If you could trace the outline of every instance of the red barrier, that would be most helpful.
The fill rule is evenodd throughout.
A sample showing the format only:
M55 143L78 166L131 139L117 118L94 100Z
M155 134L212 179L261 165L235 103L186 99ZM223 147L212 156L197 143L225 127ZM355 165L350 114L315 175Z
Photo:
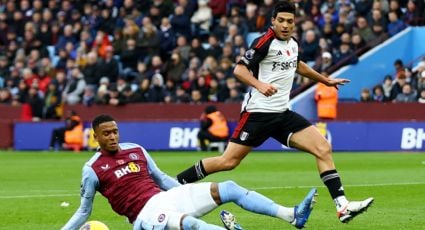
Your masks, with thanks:
M67 106L64 109L71 109L76 111L84 121L89 122L96 116L103 113L111 115L119 121L179 121L198 120L202 112L207 104L198 105L188 104L132 104L118 107L106 106L97 106L87 107L83 105ZM414 120L419 121L425 121L425 104L413 103L356 103L340 102L338 105L338 111L337 120L344 121L410 121ZM0 148L8 148L12 146L13 134L13 122L21 119L20 117L22 109L20 106L14 106L0 105ZM222 111L229 121L235 121L239 120L240 104L216 104L217 108Z
M141 104L134 104L115 107L113 106L93 106L89 107L82 105L65 106L65 111L71 109L77 112L84 121L91 121L96 116L103 113L108 114L120 121L179 121L198 120L200 116L207 104L169 104L147 103L143 103ZM239 114L241 105L239 103L225 104L215 104L218 110L222 111L225 117L230 121L237 121L239 118Z
M425 104L417 103L350 103L347 102L343 103L339 102L338 107L337 120L346 121L425 121Z

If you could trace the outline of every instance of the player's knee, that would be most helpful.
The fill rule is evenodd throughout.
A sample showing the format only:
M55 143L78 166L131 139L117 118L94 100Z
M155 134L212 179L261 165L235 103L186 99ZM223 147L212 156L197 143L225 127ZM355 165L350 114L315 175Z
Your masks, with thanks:
M245 194L247 194L248 190L240 186L236 183L233 181L229 180L224 182L219 183L219 195L222 202L223 203L230 202L234 202L238 200Z
M331 158L332 148L328 141L326 141L320 144L316 147L316 154L319 158L324 159Z

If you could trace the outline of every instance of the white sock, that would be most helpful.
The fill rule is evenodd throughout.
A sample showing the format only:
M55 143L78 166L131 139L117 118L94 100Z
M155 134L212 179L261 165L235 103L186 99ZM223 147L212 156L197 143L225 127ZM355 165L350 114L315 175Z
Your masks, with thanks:
M276 216L277 217L282 219L290 223L291 222L294 220L294 208L289 208L281 206L279 206Z
M335 202L337 211L339 211L344 208L346 207L346 206L349 202L346 198L345 196L340 196L336 198L335 197L334 202Z

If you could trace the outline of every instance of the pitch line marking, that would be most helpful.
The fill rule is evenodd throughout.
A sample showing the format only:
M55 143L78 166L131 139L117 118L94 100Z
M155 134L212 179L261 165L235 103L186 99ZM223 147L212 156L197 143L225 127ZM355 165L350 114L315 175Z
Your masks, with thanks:
M5 196L0 196L0 199L22 199L35 198L56 197L66 197L79 196L79 194L41 194L39 195L27 195ZM364 184L348 185L344 185L344 187L370 187L389 186L393 186L414 185L424 185L425 183L423 182L414 182L410 183L390 183L368 184ZM265 187L253 187L249 189L256 190L263 190L282 189L287 189L306 188L317 187L321 188L325 188L326 187L322 185L320 186L306 186L303 185L299 186L287 186Z
M423 182L413 182L409 183L388 183L368 184L363 184L345 185L342 186L346 187L372 187L389 186L393 186L412 185L424 185L425 183ZM299 186L286 186L266 187L255 187L250 189L257 190L261 190L280 189L287 189L306 188L316 187L320 188L324 188L327 187L323 185L317 186L308 186L303 185Z
M42 194L40 195L26 195L8 196L0 196L0 199L17 199L24 198L22 199L33 198L37 198L54 197L66 197L75 196L79 196L79 194Z

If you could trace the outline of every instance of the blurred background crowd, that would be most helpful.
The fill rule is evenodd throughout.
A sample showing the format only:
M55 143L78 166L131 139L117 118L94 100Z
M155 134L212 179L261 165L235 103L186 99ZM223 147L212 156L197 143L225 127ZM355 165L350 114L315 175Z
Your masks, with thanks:
M27 104L31 106L33 116L42 119L55 119L61 117L63 104L106 105L117 106L129 103L196 103L213 102L240 103L247 88L232 75L234 66L247 49L251 40L269 28L274 0L102 0L63 1L51 0L0 0L0 103L14 105ZM294 0L298 6L295 37L300 45L300 58L318 71L330 74L344 65L355 64L360 56L370 49L409 26L425 25L424 0ZM425 101L425 60L413 67L406 65L400 60L396 60L394 74L383 76L383 84L370 89L363 89L359 101ZM294 82L293 94L297 94L312 84L308 79L297 76Z

